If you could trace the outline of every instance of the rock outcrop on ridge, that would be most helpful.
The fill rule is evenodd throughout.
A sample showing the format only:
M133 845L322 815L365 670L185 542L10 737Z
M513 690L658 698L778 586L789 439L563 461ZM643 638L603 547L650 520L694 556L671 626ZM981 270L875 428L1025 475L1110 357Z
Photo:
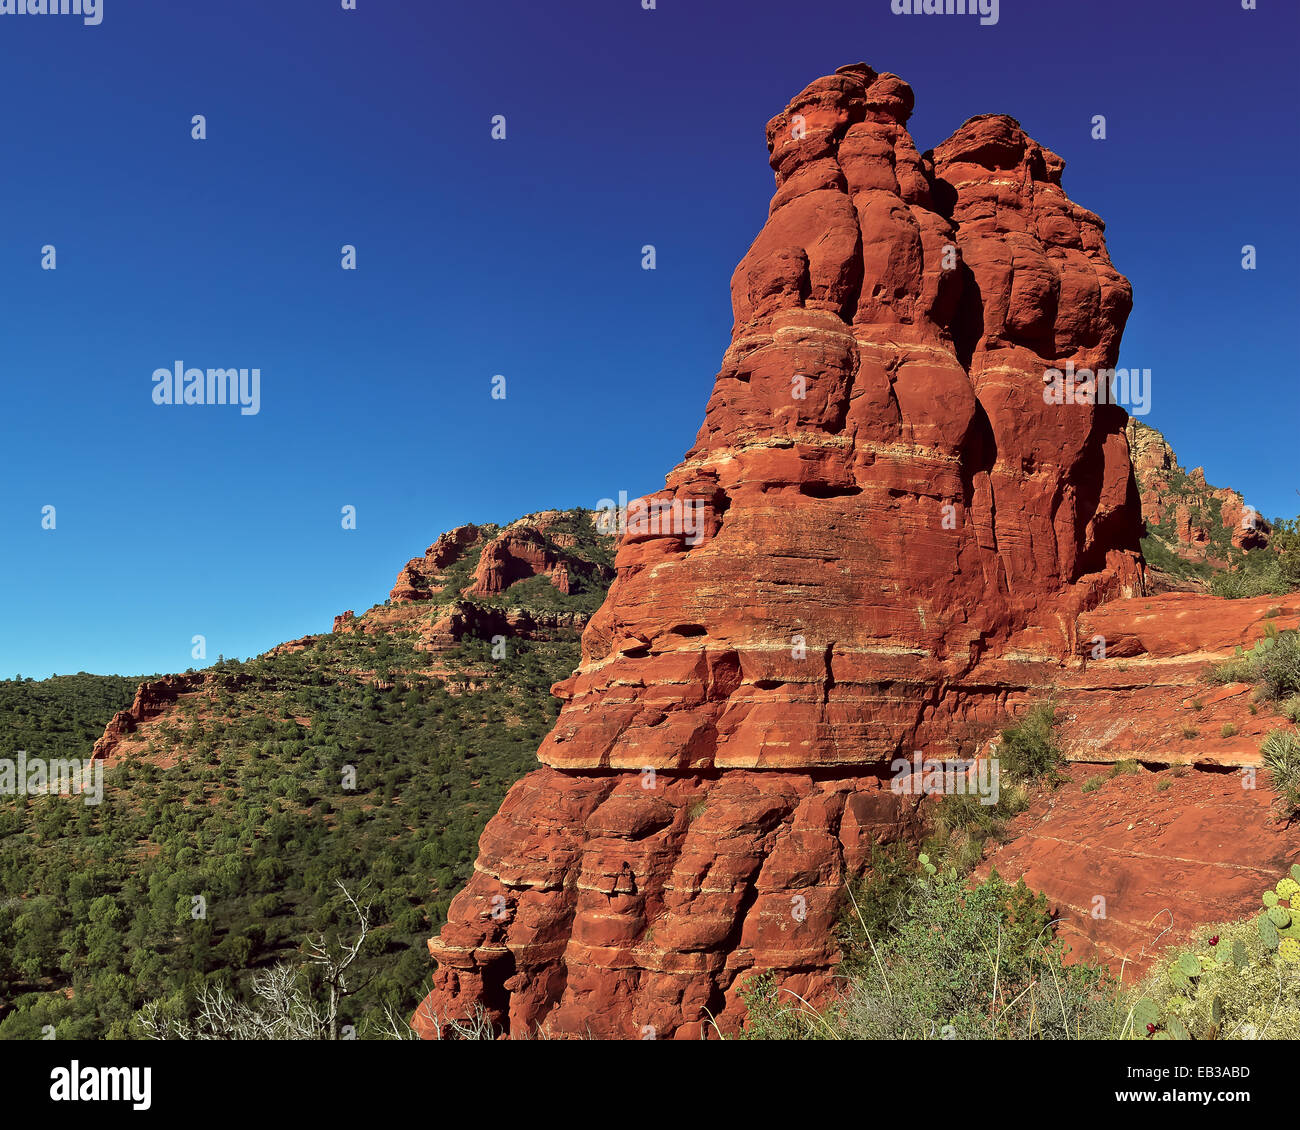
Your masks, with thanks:
M422 557L410 560L400 573L388 599L394 604L426 601L442 595L481 598L499 596L518 582L538 575L546 576L554 588L563 595L571 594L574 577L585 578L603 590L612 575L608 566L594 560L578 544L578 536L567 529L573 516L570 512L545 511L516 520L504 528L466 524L441 535ZM470 582L455 567L473 561L474 566ZM595 528L594 519L591 526L596 536L604 537Z
M516 784L482 836L475 874L429 948L439 968L413 1024L429 1036L440 1019L483 1011L507 1032L691 1038L740 1023L744 979L767 969L805 997L826 991L837 959L832 927L846 876L861 870L873 846L910 833L915 803L888 788L890 760L918 749L933 757L972 753L1015 697L1047 683L1078 652L1076 618L1103 601L1142 592L1141 515L1119 406L1045 403L1047 369L1114 367L1132 293L1107 256L1101 221L1062 191L1062 161L1003 115L973 117L931 153L920 154L906 130L914 95L904 80L857 63L809 85L766 128L776 190L765 225L731 278L734 330L694 445L657 495L633 505L617 551L615 584L584 633L581 670L555 688L565 707L539 752L543 767Z
M388 600L358 615L350 609L334 617L331 636L359 635L378 647L391 638L409 638L416 652L432 653L432 662L419 673L458 691L479 685L463 660L452 671L438 655L468 639L491 640L494 636L545 643L577 640L610 584L612 536L601 529L593 512L549 510L522 517L504 527L467 524L440 535L422 557L413 559L402 569ZM110 765L141 756L181 704L211 712L210 697L220 692L237 695L251 684L247 674L214 667L142 681L131 706L113 717L93 748L92 758ZM304 652L323 638L311 635L279 644L264 654L268 658ZM540 591L529 592L517 585L543 575ZM174 759L169 749L158 764L171 764Z
M91 760L111 762L125 739L134 734L144 725L162 716L183 696L203 685L207 678L204 672L193 672L185 674L165 675L157 679L144 681L138 687L131 706L127 709L116 713L107 725L103 735L96 741L91 754Z
M1158 537L1169 551L1186 560L1223 569L1229 562L1233 551L1267 547L1272 527L1262 516L1246 506L1243 496L1233 489L1208 486L1202 467L1186 473L1162 433L1136 419L1128 420L1127 435L1143 515L1149 536Z

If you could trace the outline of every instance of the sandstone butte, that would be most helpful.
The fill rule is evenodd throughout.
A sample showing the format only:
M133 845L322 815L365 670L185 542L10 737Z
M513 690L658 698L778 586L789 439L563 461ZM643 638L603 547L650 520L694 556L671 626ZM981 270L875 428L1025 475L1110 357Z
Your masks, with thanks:
M1248 723L1246 688L1225 688L1210 711L1242 722L1242 737L1192 744L1180 732L1205 662L1257 637L1270 607L1182 593L1145 596L1141 509L1121 407L1044 404L1046 368L1114 366L1133 295L1107 254L1101 219L1065 196L1061 160L1004 115L975 116L931 152L919 153L906 128L914 95L904 80L857 63L812 83L766 126L776 190L765 225L730 280L735 326L694 445L652 501L699 505L707 521L695 544L670 529L630 528L617 545L615 584L583 634L581 669L554 688L564 707L538 754L543 766L517 783L483 833L474 874L429 949L437 964L432 990L411 1021L427 1037L442 1019L483 1012L509 1035L696 1038L743 1023L742 983L762 970L814 1002L832 990L837 955L832 933L846 879L862 870L873 845L914 834L923 813L889 788L889 762L916 749L931 757L978 754L1000 721L1051 691L1064 703L1069 756L1094 763L1135 756L1147 765L1253 765L1263 719ZM1165 943L1205 919L1245 913L1297 844L1269 820L1267 790L1244 796L1234 779L1194 770L1163 792L1118 778L1104 789L1104 819L1073 781L1020 817L1020 837L987 862L1048 892L1086 946L1138 959L1172 916ZM1092 893L1108 896L1108 920L1089 917ZM1294 601L1273 618L1280 628L1300 623ZM1092 658L1096 634L1115 641L1104 660ZM1205 894L1165 896L1197 881Z

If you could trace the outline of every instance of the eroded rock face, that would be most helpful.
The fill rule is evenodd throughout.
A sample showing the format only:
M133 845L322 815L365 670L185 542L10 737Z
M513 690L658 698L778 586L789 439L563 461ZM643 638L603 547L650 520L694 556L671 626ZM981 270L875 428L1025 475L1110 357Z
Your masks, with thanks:
M410 560L398 576L389 598L392 603L404 603L425 600L445 590L443 571L462 556L465 550L482 539L483 531L475 524L466 524L444 533L427 549L423 557Z
M503 529L494 525L480 526L468 524L442 534L421 558L412 559L402 570L388 598L393 605L426 601L448 592L448 586L456 583L448 570L476 553L471 583L460 581L456 594L471 599L491 598L505 593L516 583L543 574L562 595L570 595L575 573L603 587L611 576L608 567L594 562L577 550L577 538L561 526L570 515L562 511L544 511L515 521Z
M1045 894L1074 958L1106 963L1131 985L1166 946L1187 942L1200 925L1244 919L1259 909L1259 894L1300 859L1300 828L1279 817L1259 748L1267 734L1287 725L1274 704L1256 701L1253 684L1206 685L1205 669L1232 658L1236 647L1250 648L1270 630L1300 629L1300 594L1229 600L1198 593L1165 593L1154 597L1114 601L1082 616L1078 628L1085 663L1064 675L1055 692L1062 747L1071 764L1059 789L1037 789L1030 806L1009 826L1009 842L994 848L978 872L1021 878ZM1087 645L1093 638L1107 641L1104 656Z
M517 581L541 574L553 575L561 563L546 546L540 534L529 528L507 530L487 544L480 555L474 582L465 592L470 596L493 596L504 592Z
M1170 550L1183 558L1220 567L1228 565L1229 547L1246 550L1267 547L1272 527L1261 515L1246 506L1242 494L1232 489L1209 486L1201 467L1186 473L1162 433L1134 418L1127 423L1127 436L1144 519L1150 534L1159 537Z
M107 725L104 733L96 742L92 751L91 759L111 763L123 738L133 733L143 724L165 713L182 695L189 694L203 685L209 679L209 673L201 671L186 674L166 675L158 679L140 683L130 709L117 712ZM224 676L225 681L235 685L246 676Z
M1058 366L1113 367L1132 294L1107 257L1099 218L1069 201L1059 185L1063 163L1004 116L975 117L931 153L919 154L906 129L913 93L903 80L859 64L812 83L766 129L777 188L766 224L732 277L734 331L694 446L651 503L697 520L630 525L618 548L614 586L584 634L582 669L554 689L566 705L538 755L546 767L517 784L483 835L477 871L430 948L440 967L414 1024L430 1035L432 1018L470 1014L477 1005L514 1035L535 1029L606 1036L697 1036L707 1015L733 1028L744 1011L737 990L750 971L774 970L797 992L824 992L836 960L830 929L846 876L860 868L871 844L906 834L915 814L883 779L895 755L967 753L990 730L1008 695L1042 683L1076 652L1075 618L1102 600L1141 591L1140 514L1119 407L1044 403L1044 371Z

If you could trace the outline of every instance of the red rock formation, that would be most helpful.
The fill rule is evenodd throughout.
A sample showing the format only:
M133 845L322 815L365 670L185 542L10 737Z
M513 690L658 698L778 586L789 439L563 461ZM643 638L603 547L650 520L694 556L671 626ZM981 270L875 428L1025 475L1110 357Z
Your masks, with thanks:
M488 598L504 594L514 583L539 575L549 575L552 584L564 595L570 595L574 573L605 581L610 575L608 568L592 562L576 549L578 538L569 531L553 528L568 516L563 511L544 511L515 521L506 527L465 525L440 536L422 558L412 559L401 571L389 599L393 605L427 600L446 591L449 579L445 571L475 548L479 551L473 581L459 592L469 599Z
M1247 508L1240 492L1208 485L1202 467L1185 473L1163 434L1136 419L1128 421L1127 434L1144 519L1151 532L1170 531L1172 535L1163 539L1170 550L1182 557L1221 568L1227 565L1226 545L1242 550L1267 547L1272 527L1261 515Z
M451 646L467 636L488 640L499 634L511 639L577 638L591 618L581 612L548 612L487 607L468 601L456 601L426 629L420 630L421 642L416 646L422 650L439 650Z
M571 590L569 573L567 565L563 562L556 561L551 573L551 583L561 594L569 595Z
M1276 818L1258 747L1266 734L1286 724L1267 703L1255 704L1253 685L1208 686L1202 676L1209 665L1231 658L1235 647L1252 647L1271 626L1280 632L1300 627L1300 601L1295 596L1226 600L1201 594L1171 593L1156 597L1113 601L1080 618L1078 632L1083 663L1064 677L1055 694L1062 722L1060 737L1071 766L1067 785L1043 792L1011 826L1012 841L992 853L982 870L1020 878L1047 895L1077 958L1107 961L1130 982L1163 946L1186 941L1197 925L1245 918L1259 907L1259 894L1300 858L1300 830ZM1138 762L1145 768L1110 778L1107 770L1119 761ZM1097 896L1105 899L1104 915L1095 914ZM1081 789L1090 777L1095 788Z
M1010 826L1011 842L995 851L977 873L982 876L994 867L1004 876L1023 877L1029 886L1046 894L1072 959L1106 963L1131 986L1166 946L1187 942L1198 926L1247 918L1259 910L1260 891L1271 887L1300 857L1296 836L1269 811L1276 798L1262 776L1258 788L1244 790L1239 773L1141 771L1109 777L1092 765L1068 766L1066 783L1052 792L1042 792ZM1091 778L1094 787L1085 793L1081 785Z
M1063 163L1004 116L976 117L923 157L905 130L913 93L901 79L857 64L810 84L766 129L777 188L766 224L731 279L735 327L694 447L621 539L613 589L584 634L581 671L554 689L566 705L539 754L546 767L517 784L484 834L476 872L429 949L440 965L415 1025L429 1035L431 1017L468 1015L478 1004L515 1035L536 1029L607 1036L698 1036L708 1015L733 1028L744 1011L737 992L749 971L777 970L786 985L815 996L826 989L836 959L829 929L846 876L858 869L871 842L903 834L913 812L881 782L896 753L965 751L997 719L1007 695L1041 683L1076 650L1075 617L1104 599L1140 591L1139 511L1119 407L1045 404L1044 372L1067 361L1093 369L1113 366L1131 301L1129 284L1110 266L1098 217L1069 201L1059 185Z
M466 548L478 542L482 536L482 529L472 524L467 524L444 533L427 549L424 557L410 560L399 575L389 598L394 603L428 600L432 595L443 591L441 572L460 557Z
M484 597L498 595L520 580L542 574L552 574L559 561L548 548L540 532L527 526L507 529L485 546L480 556L473 584L464 590L465 596Z
M264 655L269 658L285 654L293 654L307 649L315 645L319 637L315 635L309 635L282 643L268 650ZM335 617L336 630L341 617Z
M96 742L92 751L92 760L109 760L125 736L135 732L141 724L161 715L182 695L190 692L203 685L207 678L207 672L195 672L190 674L166 675L159 679L140 683L130 709L116 713L107 726L104 733Z

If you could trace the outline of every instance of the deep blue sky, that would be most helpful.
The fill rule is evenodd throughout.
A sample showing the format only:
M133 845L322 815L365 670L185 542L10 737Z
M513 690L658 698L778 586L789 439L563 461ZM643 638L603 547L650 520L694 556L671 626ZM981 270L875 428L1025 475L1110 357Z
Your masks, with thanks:
M1067 161L1066 191L1107 220L1110 253L1137 293L1120 363L1155 370L1152 423L1215 484L1236 486L1268 516L1298 511L1296 375L1297 4L1273 0L1244 12L1238 0L1003 0L996 27L958 16L892 16L888 0L662 0L649 12L636 0L360 0L354 13L335 0L105 0L103 24L89 28L73 17L1 16L0 377L4 386L0 675L181 670L192 665L190 637L205 634L210 657L251 655L383 599L401 565L449 526L653 490L691 444L731 329L728 277L763 222L772 189L763 126L807 82L853 60L901 74L918 92L911 133L926 150L976 113L1007 112ZM175 362L262 368L262 412L154 406L151 373ZM358 246L360 271L338 269L342 244ZM1258 245L1259 270L1240 270L1242 244ZM208 116L209 141L190 140L193 114ZM642 244L658 246L658 271L640 270ZM507 115L507 141L490 140L491 115ZM57 246L58 271L40 271L42 245ZM1090 118L1107 115L1109 139L1090 139ZM357 506L358 530L341 530L340 507ZM39 528L45 504L57 506L57 531ZM509 381L504 403L488 395L496 373Z

